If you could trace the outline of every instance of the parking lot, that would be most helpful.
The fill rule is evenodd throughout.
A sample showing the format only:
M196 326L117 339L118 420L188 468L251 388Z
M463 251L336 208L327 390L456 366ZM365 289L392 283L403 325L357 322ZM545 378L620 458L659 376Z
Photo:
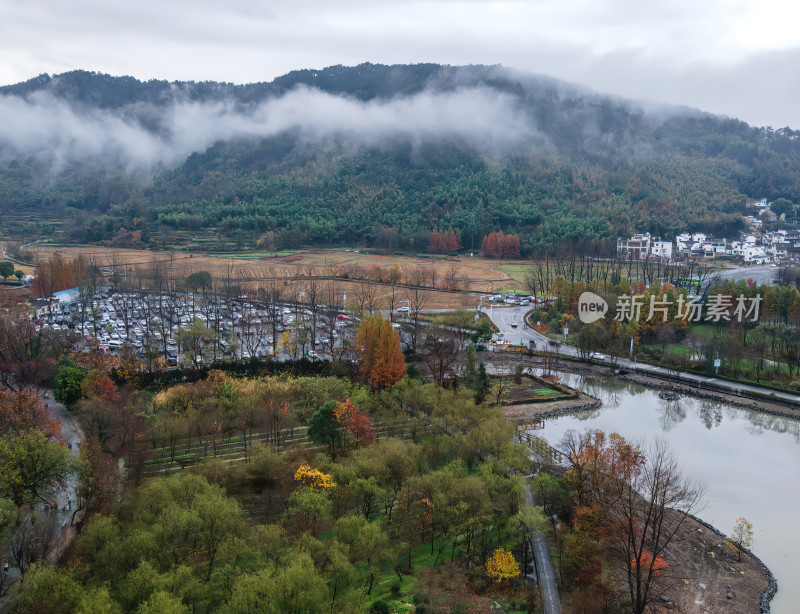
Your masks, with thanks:
M226 360L247 360L253 357L284 359L305 357L325 359L345 357L351 352L355 321L350 315L326 306L281 302L269 304L246 297L228 298L195 294L120 292L99 291L90 296L78 292L51 302L33 321L38 330L50 330L71 343L74 351L120 355L133 353L148 363L160 358L170 366L191 367Z

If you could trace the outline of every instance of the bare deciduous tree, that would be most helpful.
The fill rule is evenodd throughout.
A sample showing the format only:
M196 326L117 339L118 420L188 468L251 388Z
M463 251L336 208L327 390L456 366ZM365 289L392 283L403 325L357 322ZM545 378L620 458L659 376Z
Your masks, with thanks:
M665 560L666 550L684 524L689 514L697 512L704 502L705 488L683 476L675 456L663 440L658 439L650 446L631 443L618 434L607 435L600 431L591 431L582 436L569 431L559 445L571 464L578 487L581 503L593 518L591 530L620 565L627 581L631 608L635 614L642 614L654 598L663 592L673 577Z

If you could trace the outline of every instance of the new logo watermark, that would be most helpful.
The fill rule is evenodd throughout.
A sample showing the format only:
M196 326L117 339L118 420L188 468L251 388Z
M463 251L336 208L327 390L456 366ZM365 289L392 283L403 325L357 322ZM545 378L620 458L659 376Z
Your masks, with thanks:
M648 322L654 319L664 322L679 320L694 322L706 321L710 322L733 321L740 323L756 322L759 317L762 298L759 294L753 297L716 294L709 295L705 301L699 297L690 298L680 295L674 300L669 300L665 293L662 297L651 296L648 301L646 295L620 295L617 299L615 320L622 322L640 321L645 314L644 320ZM582 322L589 324L603 318L609 309L608 303L601 297L591 292L583 292L578 301L578 317Z
M604 317L608 310L608 303L601 297L591 292L583 292L579 298L578 303L578 315L580 320L587 324L594 322Z

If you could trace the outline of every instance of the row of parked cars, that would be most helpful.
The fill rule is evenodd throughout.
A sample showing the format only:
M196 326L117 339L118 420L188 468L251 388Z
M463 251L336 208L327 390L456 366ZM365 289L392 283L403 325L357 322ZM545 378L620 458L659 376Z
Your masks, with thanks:
M92 348L101 352L113 352L127 345L134 346L142 356L145 351L158 351L171 365L177 365L182 358L189 359L181 349L182 331L200 330L202 340L192 348L192 362L200 362L207 356L209 360L225 357L246 360L253 356L266 356L273 352L272 342L290 328L294 334L310 326L315 326L315 335L303 334L304 338L316 337L319 352L329 351L331 336L335 345L342 335L341 329L348 319L347 315L334 312L323 318L324 311L318 309L313 315L310 309L298 305L280 304L268 305L242 297L227 299L223 297L149 293L113 293L99 292L93 298L52 304L49 314L40 315L34 322L37 328L66 334L71 341L81 344L86 351ZM319 355L314 347L302 347L305 354L314 358Z
M540 300L533 296L510 294L496 294L488 297L487 301L494 303L499 303L509 305L526 305L541 302Z

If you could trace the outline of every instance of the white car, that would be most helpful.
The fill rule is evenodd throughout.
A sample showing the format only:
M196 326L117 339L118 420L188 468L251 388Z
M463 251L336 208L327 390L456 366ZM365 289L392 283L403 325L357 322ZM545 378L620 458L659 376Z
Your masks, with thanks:
M593 359L599 361L603 361L607 360L607 356L601 353L596 352L590 357Z
M402 313L409 312L410 310L408 306L404 306L399 308L395 311Z

